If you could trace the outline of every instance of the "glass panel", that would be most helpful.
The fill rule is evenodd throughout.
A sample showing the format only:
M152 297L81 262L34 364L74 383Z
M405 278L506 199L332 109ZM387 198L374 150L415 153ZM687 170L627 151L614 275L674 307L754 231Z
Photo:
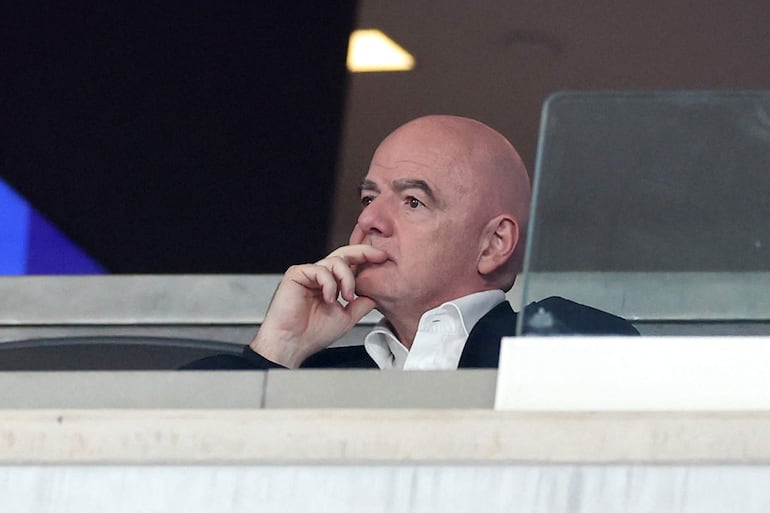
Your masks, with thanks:
M548 98L543 111L533 192L534 197L524 278L524 305L551 295L562 295L636 321L646 316L668 321L725 320L766 315L768 304L766 288L770 274L770 93L766 92L643 92L561 93ZM519 329L529 333L549 327L549 318L531 314Z

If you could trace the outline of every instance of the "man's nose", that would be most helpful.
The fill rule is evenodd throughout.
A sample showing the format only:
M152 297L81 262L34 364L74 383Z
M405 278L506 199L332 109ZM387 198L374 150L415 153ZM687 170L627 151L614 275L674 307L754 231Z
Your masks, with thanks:
M357 227L362 231L364 235L371 235L390 236L392 232L392 214L385 198L379 197L374 199L366 206L362 210L357 221Z

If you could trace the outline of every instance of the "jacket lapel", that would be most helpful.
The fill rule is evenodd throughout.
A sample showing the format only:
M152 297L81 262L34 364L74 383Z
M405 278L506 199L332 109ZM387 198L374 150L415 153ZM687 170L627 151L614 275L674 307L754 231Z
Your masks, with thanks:
M516 321L517 315L508 302L504 301L491 310L477 322L471 331L460 358L458 368L498 368L500 345L500 339L505 336L514 336L516 331Z

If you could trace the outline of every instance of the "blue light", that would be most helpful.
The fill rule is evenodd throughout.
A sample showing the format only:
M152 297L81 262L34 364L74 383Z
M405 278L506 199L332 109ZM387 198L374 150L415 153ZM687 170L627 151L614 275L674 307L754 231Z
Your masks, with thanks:
M26 201L0 178L0 274L9 275L25 274L26 270L28 231L30 208Z
M12 188L0 178L0 275L49 274L103 274L106 270L96 261L75 244Z

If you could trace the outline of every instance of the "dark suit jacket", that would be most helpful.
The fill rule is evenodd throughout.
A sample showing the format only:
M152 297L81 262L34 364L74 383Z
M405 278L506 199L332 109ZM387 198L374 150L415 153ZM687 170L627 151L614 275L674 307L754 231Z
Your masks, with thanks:
M555 320L550 334L634 335L638 335L636 329L624 319L605 312L558 297L552 297L530 304L525 309L524 315L529 316L544 312L550 313ZM501 337L515 335L517 315L508 302L502 302L480 319L471 331L459 361L458 368L498 368ZM363 345L325 349L309 357L302 363L301 368L377 368L376 363L370 358ZM282 367L259 355L246 346L241 355L217 355L192 362L181 368L185 370L195 369L208 370L241 369L269 369Z

